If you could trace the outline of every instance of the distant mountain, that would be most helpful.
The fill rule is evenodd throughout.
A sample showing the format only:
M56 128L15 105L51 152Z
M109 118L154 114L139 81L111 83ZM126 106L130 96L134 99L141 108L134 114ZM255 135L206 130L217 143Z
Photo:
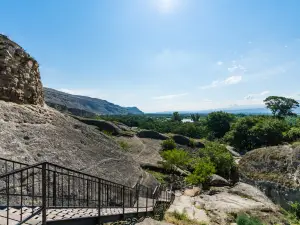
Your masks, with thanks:
M140 115L144 113L136 107L122 107L109 102L105 100L98 99L85 96L74 95L59 91L49 88L44 88L45 100L46 104L61 111L67 111L75 115L81 116L85 116L90 117L96 115L122 115L135 114Z
M211 109L207 110L203 110L185 111L179 111L179 113L184 114L193 114L191 113L207 114L216 111L222 111L234 114L241 114L239 113L246 114L251 114L255 115L264 114L271 114L271 111L264 107L266 106L262 105L257 105L251 106L247 105L249 106L236 106L228 108ZM167 112L160 112L156 114L171 114L174 112L169 111ZM297 109L293 111L296 112L294 113L300 114L300 108Z

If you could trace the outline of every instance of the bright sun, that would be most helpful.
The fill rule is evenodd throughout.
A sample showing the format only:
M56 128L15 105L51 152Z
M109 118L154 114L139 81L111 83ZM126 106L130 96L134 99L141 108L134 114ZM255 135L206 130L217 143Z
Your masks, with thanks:
M153 0L155 6L159 12L164 13L170 13L175 11L178 7L179 6L180 0Z

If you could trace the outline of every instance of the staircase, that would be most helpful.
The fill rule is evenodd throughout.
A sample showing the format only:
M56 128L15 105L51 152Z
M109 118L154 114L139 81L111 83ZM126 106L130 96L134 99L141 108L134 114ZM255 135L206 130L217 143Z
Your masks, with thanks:
M93 225L122 220L129 218L136 218L151 215L159 202L171 202L173 195L165 187L159 186L154 189L148 188L142 185L138 184L132 188L97 177L54 164L46 162L30 165L2 158L0 158L0 225L17 225L21 224L34 225L44 225L48 224L59 225Z

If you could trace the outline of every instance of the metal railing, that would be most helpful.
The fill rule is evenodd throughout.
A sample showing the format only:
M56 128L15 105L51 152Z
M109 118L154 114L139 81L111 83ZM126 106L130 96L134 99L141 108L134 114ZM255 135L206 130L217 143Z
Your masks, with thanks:
M0 158L0 165L2 165L2 170L4 174L0 176L0 207L2 214L4 211L6 215L0 215L6 217L6 224L9 225L10 220L17 221L19 225L38 215L40 216L42 224L46 224L47 219L47 211L52 209L85 208L96 209L98 213L99 225L101 220L101 210L109 208L118 208L124 217L127 208L134 209L137 215L141 209L147 212L153 209L158 200L163 197L167 201L170 196L162 196L162 188L160 187L154 190L138 184L133 188L119 184L87 174L50 163L46 162L36 164L31 166L13 161ZM18 210L18 213L13 214L14 210Z

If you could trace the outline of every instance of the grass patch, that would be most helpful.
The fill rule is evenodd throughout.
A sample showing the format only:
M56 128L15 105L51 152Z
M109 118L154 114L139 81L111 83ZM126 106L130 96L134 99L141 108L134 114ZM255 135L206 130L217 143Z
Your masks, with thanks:
M189 219L186 213L181 213L174 211L176 212L168 213L165 216L165 220L169 223L171 223L175 225L206 225L206 223L201 222L194 220Z
M284 216L288 221L290 225L300 225L300 219L298 219L296 215L295 214L295 213L287 211L283 209L281 209L281 211Z
M259 219L245 215L243 214L244 215L239 215L236 220L236 223L239 225L263 225L263 224Z
M167 177L168 176L162 173L150 170L146 170L147 172L154 176L155 179L162 184L165 184L166 182L165 180Z

